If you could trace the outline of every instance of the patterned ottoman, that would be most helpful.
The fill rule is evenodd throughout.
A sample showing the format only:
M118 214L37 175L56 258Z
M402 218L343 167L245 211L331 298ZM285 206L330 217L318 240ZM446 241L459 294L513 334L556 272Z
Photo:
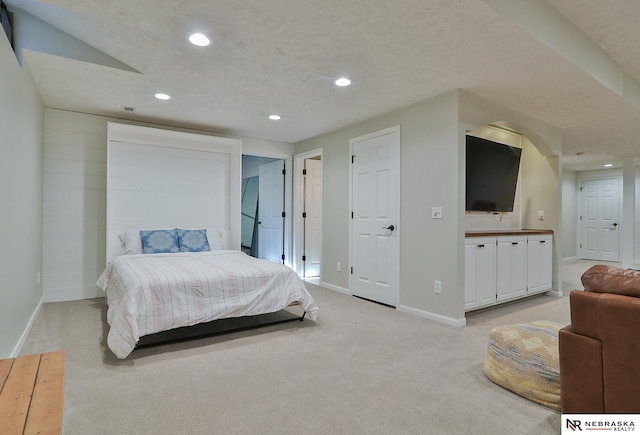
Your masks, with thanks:
M516 324L497 327L490 331L489 340L484 367L484 372L491 381L528 399L554 409L560 410L560 397L558 331L563 325L554 322L544 321L538 321L525 324Z

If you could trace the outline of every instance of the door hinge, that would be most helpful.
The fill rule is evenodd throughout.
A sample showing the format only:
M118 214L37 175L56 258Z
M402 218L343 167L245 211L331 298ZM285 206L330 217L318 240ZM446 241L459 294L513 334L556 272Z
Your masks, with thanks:
M581 193L583 191L583 187L581 187L579 189Z
M307 175L307 170L305 169L303 169L302 172L303 175Z
M302 257L302 261L305 262L306 260L306 255L303 255Z
M303 211L302 216L303 219L307 217L307 213L305 211L304 213Z
M350 267L350 273L353 274L354 268L352 267Z
M282 171L282 175L286 175L286 169L283 169Z
M581 222L583 218L581 215L579 219Z
M352 210L351 215L351 219L355 218L354 217L354 213Z
M354 163L355 159L355 155L352 155L351 158L352 165Z
M282 213L282 218L285 218L286 215L284 211Z
M282 261L286 260L285 259L285 255L283 253L281 257Z

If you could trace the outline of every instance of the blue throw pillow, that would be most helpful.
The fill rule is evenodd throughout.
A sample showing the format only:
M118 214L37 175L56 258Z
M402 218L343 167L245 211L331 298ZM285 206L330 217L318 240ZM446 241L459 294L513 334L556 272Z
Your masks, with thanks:
M142 249L143 254L161 253L174 253L179 251L177 232L174 228L169 230L140 230Z
M177 228L178 244L181 252L198 252L209 251L211 250L209 245L207 236L206 229L190 230Z

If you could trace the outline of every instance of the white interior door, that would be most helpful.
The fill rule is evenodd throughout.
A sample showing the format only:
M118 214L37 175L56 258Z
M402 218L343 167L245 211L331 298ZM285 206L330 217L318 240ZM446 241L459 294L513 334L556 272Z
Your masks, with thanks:
M393 306L398 304L399 272L399 235L398 231L399 181L399 126L351 140L352 152L352 205L353 209L351 233L351 290L354 295Z
M581 181L580 189L581 201L580 229L581 233L580 242L580 256L584 259L607 261L619 261L619 212L620 208L619 197L619 179L614 179L586 180Z
M320 276L320 272L322 248L322 160L314 159L305 159L304 194L304 249L303 276L307 278Z
M258 226L258 257L281 263L283 262L284 248L284 234L283 230L284 219L283 215L284 211L284 160L280 160L260 166L259 171Z

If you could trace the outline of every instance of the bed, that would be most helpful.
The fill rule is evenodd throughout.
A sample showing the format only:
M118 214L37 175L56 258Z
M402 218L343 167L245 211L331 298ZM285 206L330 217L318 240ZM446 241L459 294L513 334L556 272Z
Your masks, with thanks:
M296 301L309 319L315 320L318 308L299 277L289 268L284 265L250 257L241 252L241 156L243 148L242 140L128 125L109 122L108 127L107 174L106 268L96 283L107 295L108 346L118 358L126 358L136 346L141 346L159 335L177 333L187 328L189 334L207 322L226 319L211 326L227 323L238 324L242 320L260 322L265 317L285 317L284 308Z
M123 244L123 251L128 253L113 258L99 277L97 284L107 295L107 321L110 327L107 338L108 347L119 358L124 359L133 351L141 337L160 332L220 319L243 317L278 312L295 303L299 304L309 319L316 320L318 307L301 280L292 269L284 265L248 256L240 251L222 249L206 250L198 252L175 252L145 253L128 252Z

